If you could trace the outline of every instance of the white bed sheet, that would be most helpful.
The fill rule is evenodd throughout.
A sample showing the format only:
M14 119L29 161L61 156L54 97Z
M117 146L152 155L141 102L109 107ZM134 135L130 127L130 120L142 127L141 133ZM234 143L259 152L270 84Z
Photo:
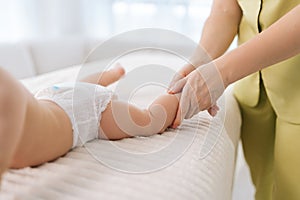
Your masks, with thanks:
M143 137L125 139L113 142L113 144L130 151L139 152L148 152L169 144L179 133L182 140L189 140L194 137L193 142L178 160L162 169L147 173L135 174L120 172L100 163L84 147L75 149L59 159L34 168L29 167L18 170L10 170L4 175L0 195L0 200L21 199L65 199L107 199L112 200L123 199L127 200L150 199L163 200L167 199L178 200L184 199L195 200L222 200L231 199L237 142L239 137L240 117L237 104L231 94L231 90L226 90L226 105L220 109L225 116L225 127L217 137L217 141L212 150L205 158L200 158L202 145L205 140L207 131L212 118L206 112L202 112L191 120L186 120L178 131L170 129L163 134L145 138ZM71 67L66 69L50 73L22 81L33 93L40 88L57 82L68 81L73 81L79 71L79 67ZM105 152L109 155L108 141L93 141L86 145L95 150ZM148 90L137 99L137 103L148 102L151 95L157 94L154 90ZM121 162L122 158L114 156L108 159L113 162ZM215 130L223 126L221 122L215 125ZM213 144L216 137L210 137ZM165 159L162 155L161 162ZM149 160L149 165L154 161Z

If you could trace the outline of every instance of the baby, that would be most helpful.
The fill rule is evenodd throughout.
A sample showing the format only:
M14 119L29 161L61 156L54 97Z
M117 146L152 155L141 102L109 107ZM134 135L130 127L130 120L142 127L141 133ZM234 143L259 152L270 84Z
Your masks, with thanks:
M19 82L4 70L0 67L0 180L3 173L8 168L21 168L29 166L36 166L55 159L65 154L71 149L81 145L96 138L114 140L135 136L147 136L163 132L168 127L173 123L178 107L178 99L175 95L167 94L159 96L147 109L140 109L132 105L125 102L118 101L110 90L105 87L118 80L126 73L123 67L119 65L112 69L101 73L99 73L89 76L79 82L58 84L40 91L34 96Z

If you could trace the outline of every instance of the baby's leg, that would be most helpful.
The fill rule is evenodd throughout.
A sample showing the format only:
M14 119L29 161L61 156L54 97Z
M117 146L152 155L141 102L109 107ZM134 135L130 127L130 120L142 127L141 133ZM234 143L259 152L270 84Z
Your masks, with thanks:
M81 79L82 82L86 82L90 83L97 84L104 86L107 86L119 80L125 73L125 71L123 67L122 67L118 62L114 68L107 71L96 73L86 77L87 78Z
M72 146L72 129L70 121L66 113L58 106L55 103L47 101L37 101L33 96L22 84L12 77L6 72L0 68L0 176L8 167L15 168L19 168L29 166L35 166L54 159L66 153Z
M177 111L178 105L178 98L174 95L167 94L159 97L150 105L148 109L140 109L134 106L124 102L118 101L112 101L107 108L102 114L102 118L100 122L101 131L99 137L103 139L112 139L112 140L135 136L149 136L158 133L162 133L165 129L171 125L175 117Z
M2 174L9 166L15 152L20 141L24 122L25 119L26 107L28 100L26 92L22 85L18 82L5 71L0 67L0 179Z

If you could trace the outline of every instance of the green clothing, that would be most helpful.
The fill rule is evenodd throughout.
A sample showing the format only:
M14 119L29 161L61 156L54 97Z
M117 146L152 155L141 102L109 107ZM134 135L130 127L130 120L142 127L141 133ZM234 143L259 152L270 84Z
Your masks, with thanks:
M235 86L235 95L240 105L243 120L242 129L242 139L246 159L250 167L252 178L257 190L256 199L260 200L277 199L300 199L300 93L300 55L299 55L285 61L269 67L251 75L237 82ZM240 6L243 12L243 16L239 28L239 44L242 44L270 26L293 8L300 4L300 0L238 0Z
M299 55L292 58L262 70L261 73L268 96L271 101L275 111L285 120L296 123L300 123L300 116L299 118L300 108L299 104L300 96L300 80L299 76L300 70L300 55ZM238 0L241 8L243 12L243 16L239 28L239 44L242 44L256 35L261 31L263 31L289 11L300 3L300 0ZM259 89L259 73L255 73L237 82L235 89L237 98L244 103L250 106L255 106L258 102L260 92Z
M242 130L241 128L242 135L241 136L246 160L249 165L253 182L256 187L256 200L268 200L272 199L279 200L300 200L300 154L300 125L298 124L291 123L281 119L275 112L267 95L262 80L260 86L260 94L258 103L256 106L252 107L239 102L243 121Z

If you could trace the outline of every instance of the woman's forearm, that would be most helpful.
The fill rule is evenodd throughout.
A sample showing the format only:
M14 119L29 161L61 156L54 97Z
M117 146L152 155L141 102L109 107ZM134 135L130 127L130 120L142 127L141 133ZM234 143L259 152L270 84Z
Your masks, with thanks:
M236 0L215 0L213 4L212 9L210 15L206 21L203 29L201 38L197 49L191 59L193 65L199 66L208 62L222 55L228 48L232 42L237 33L240 21L242 14L241 10Z
M300 53L300 4L267 29L258 35L234 50L226 54L215 61L216 65L220 71L225 85L226 86L250 74L294 56Z

